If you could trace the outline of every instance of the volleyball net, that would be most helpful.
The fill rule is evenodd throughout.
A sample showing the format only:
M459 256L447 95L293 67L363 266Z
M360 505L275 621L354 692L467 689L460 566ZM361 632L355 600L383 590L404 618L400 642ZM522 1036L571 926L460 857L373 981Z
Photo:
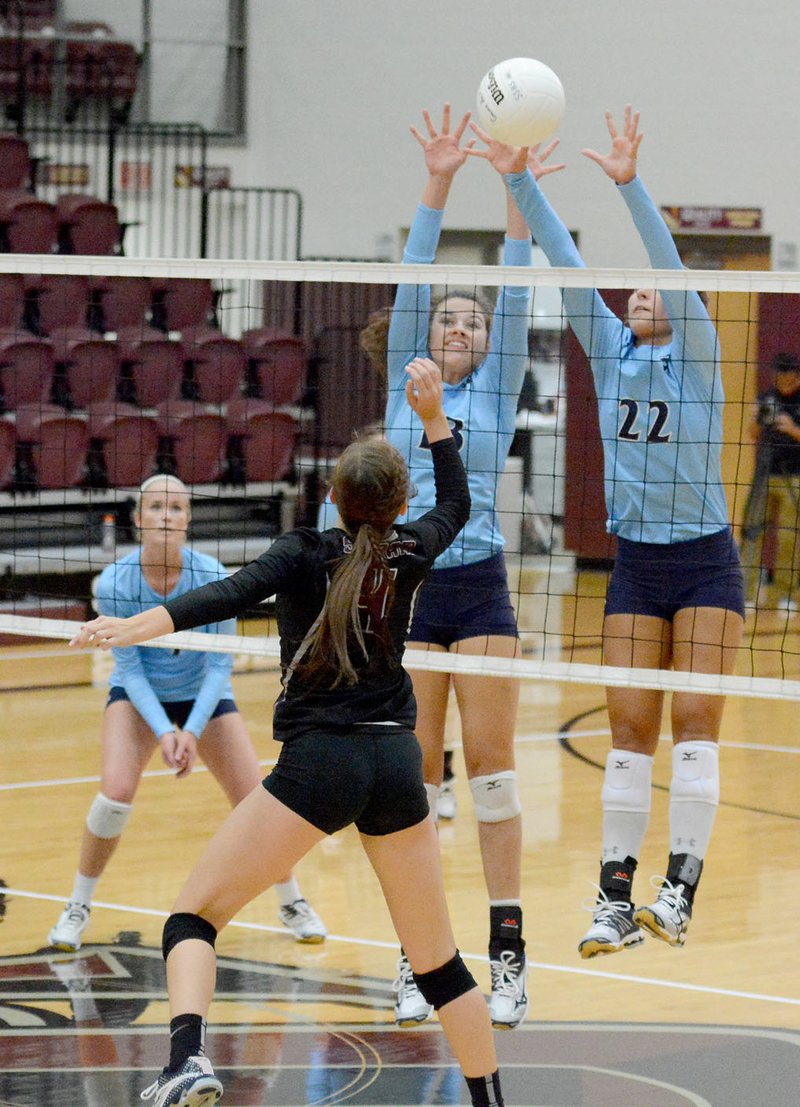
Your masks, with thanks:
M8 254L0 281L0 568L0 632L5 643L70 639L81 620L91 615L91 583L106 564L138 548L132 513L138 484L153 472L172 472L189 485L193 507L189 543L233 569L262 553L276 536L296 525L315 526L335 460L356 432L381 429L387 398L386 374L364 328L380 329L394 302L397 285L434 286L434 299L457 291L495 301L500 286L533 289L525 324L524 376L500 373L501 389L515 379L504 406L516 409L510 452L495 449L495 501L521 640L521 659L408 650L409 667L544 680L800 699L799 472L779 470L773 432L782 402L774 397L776 361L800 356L800 273L573 269L351 262L272 262L153 260ZM561 288L596 288L621 317L633 289L704 290L718 334L725 399L721 436L709 421L708 454L720 453L728 512L744 563L748 602L745 637L733 676L610 667L602 663L603 602L616 547L606 531L603 454L592 374L562 309ZM271 610L269 601L252 613L237 636L179 635L179 648L223 651L275 663L278 640L258 627ZM496 338L519 321L496 313L490 326ZM650 405L644 434L657 432L658 405ZM426 330L429 314L420 307L411 329ZM491 437L501 429L487 426L483 414L480 433Z

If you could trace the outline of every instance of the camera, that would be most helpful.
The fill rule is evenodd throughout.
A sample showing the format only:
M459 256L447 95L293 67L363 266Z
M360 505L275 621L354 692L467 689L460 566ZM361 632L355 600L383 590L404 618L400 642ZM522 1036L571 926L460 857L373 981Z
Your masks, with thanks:
M779 410L779 406L777 401L772 397L766 397L761 399L759 403L757 419L758 425L765 428L774 426Z

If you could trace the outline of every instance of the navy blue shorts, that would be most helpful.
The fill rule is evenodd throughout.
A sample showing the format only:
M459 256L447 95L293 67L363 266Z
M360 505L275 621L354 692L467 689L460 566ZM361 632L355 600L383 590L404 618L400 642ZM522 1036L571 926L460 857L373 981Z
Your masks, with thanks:
M187 701L160 702L170 721L180 728L184 727L194 706L194 700ZM233 699L221 699L209 718L213 719L239 710ZM130 698L124 688L117 686L110 687L106 708L115 702L122 701L130 702Z
M457 641L491 635L518 637L517 623L511 602L504 556L500 553L491 558L463 566L433 570L421 587L407 638L409 642L436 644L447 649Z
M412 730L400 726L361 725L344 731L312 730L284 742L277 763L263 782L263 787L287 807L328 835L354 823L361 833L374 836L387 835L416 825L429 815L429 804L423 781L421 748Z
M640 543L618 538L617 554L606 597L605 615L625 614L654 616L671 622L678 611L685 608L704 607L724 608L744 616L744 585L738 550L730 527L717 533L692 540L670 544Z

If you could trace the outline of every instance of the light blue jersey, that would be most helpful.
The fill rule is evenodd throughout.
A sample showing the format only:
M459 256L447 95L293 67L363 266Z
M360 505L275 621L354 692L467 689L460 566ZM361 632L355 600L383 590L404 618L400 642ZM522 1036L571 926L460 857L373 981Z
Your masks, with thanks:
M109 680L110 687L123 687L131 702L158 738L176 728L162 707L162 702L195 701L184 728L199 738L220 699L233 699L230 677L233 661L231 654L205 653L193 650L170 651L162 648L136 646L112 649L115 665ZM138 550L107 566L98 579L95 605L100 614L118 617L127 617L161 604L203 584L221 579L228 575L224 567L213 557L183 547L183 567L177 585L166 597L151 588L143 574ZM236 633L236 620L197 628L206 633Z
M493 316L489 351L482 364L455 386L444 383L443 406L467 472L472 505L469 521L450 547L435 561L435 569L448 568L484 560L500 553L504 544L495 508L498 483L514 436L517 405L527 364L529 319L531 296L529 288L502 288ZM431 357L428 343L431 297L430 285L399 285L396 295L388 337L388 395L386 415L386 436L405 458L418 493L409 506L408 521L417 519L435 505L433 469L422 426L405 399L406 366L414 357ZM444 213L419 204L402 260L409 263L433 263ZM531 265L531 239L520 240L505 238L504 263L508 265Z
M598 403L601 436L604 450L605 492L609 531L631 541L668 544L715 534L729 525L721 471L723 393L717 332L697 292L663 291L661 295L673 330L671 343L661 346L635 345L633 334L606 305L596 289L565 289L562 296L569 321L590 361ZM531 172L507 175L506 180L537 241L553 266L584 266L571 236L544 196ZM654 268L683 268L671 235L638 176L620 188Z

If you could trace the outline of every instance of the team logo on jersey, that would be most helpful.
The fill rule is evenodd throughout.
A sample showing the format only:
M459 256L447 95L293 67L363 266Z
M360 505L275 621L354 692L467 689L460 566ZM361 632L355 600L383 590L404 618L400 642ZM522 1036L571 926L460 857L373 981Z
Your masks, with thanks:
M461 451L464 441L461 431L465 428L465 424L463 420L458 419L447 416L447 421L456 444L457 449ZM417 447L420 449L430 450L430 444L427 439L424 429Z

